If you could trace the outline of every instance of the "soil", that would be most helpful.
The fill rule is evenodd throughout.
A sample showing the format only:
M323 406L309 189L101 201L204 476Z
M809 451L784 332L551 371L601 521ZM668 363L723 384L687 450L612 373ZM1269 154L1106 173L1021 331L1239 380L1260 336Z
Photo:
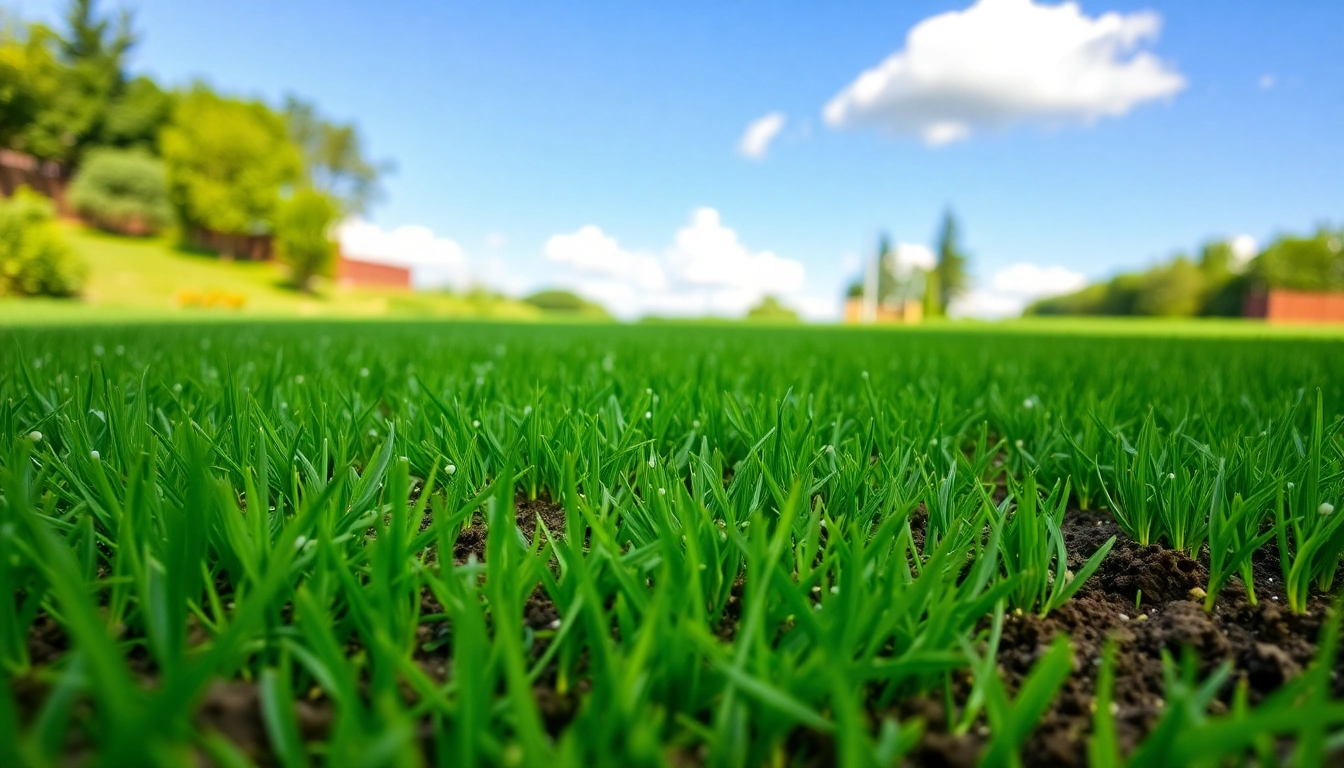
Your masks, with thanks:
M1023 750L1024 765L1042 768L1085 766L1096 675L1103 649L1110 636L1118 641L1116 686L1117 726L1122 749L1127 753L1147 735L1160 715L1164 690L1161 656L1164 650L1176 655L1190 647L1205 674L1227 661L1234 667L1233 681L1245 679L1254 704L1310 664L1329 601L1315 596L1307 614L1298 617L1286 609L1276 552L1265 549L1255 555L1258 605L1251 605L1241 584L1235 577L1220 595L1213 613L1206 613L1192 590L1207 583L1206 565L1160 546L1141 546L1124 535L1105 514L1070 511L1063 526L1073 568L1077 568L1113 535L1117 544L1085 586L1070 601L1044 619L1030 614L1007 616L999 648L998 665L1010 692L1014 692L1057 635L1066 633L1072 641L1076 668ZM261 765L275 764L268 746L255 684L219 681L207 690L195 717L198 724L218 731ZM927 733L906 765L956 768L976 765L988 733L982 728L965 735L949 735L940 699L922 696L901 704L898 711L903 718L921 717ZM558 734L577 713L587 682L581 679L570 692L559 693L547 674L533 690L547 728ZM422 625L416 661L431 677L442 682L449 674L450 643L430 642L450 635L445 621ZM537 534L538 517L555 534L564 532L564 509L545 499L516 501L516 523L528 540ZM61 629L46 616L40 616L29 632L29 650L36 665L45 666L63 655L68 643ZM304 740L325 740L332 723L331 703L316 690L300 698L297 714ZM539 588L524 606L524 624L545 644L559 617L559 610ZM479 515L458 537L453 556L457 563L486 557L486 524ZM13 683L20 712L37 712L48 686L28 677ZM733 598L717 634L728 641L734 634L738 600ZM795 745L812 754L827 751L815 734L800 734ZM426 592L421 605L423 615L442 613L442 607ZM1344 698L1344 659L1338 660L1334 695ZM702 756L677 752L678 763L699 764ZM917 540L921 536L923 517L918 511L911 517Z
M1187 646L1198 660L1202 675L1228 661L1234 672L1221 704L1228 702L1237 679L1246 679L1251 702L1255 704L1311 663L1329 599L1315 596L1306 615L1296 616L1283 607L1286 596L1280 585L1277 553L1262 551L1255 556L1258 605L1251 605L1240 581L1236 578L1221 592L1211 614L1203 611L1203 599L1190 591L1208 583L1206 565L1156 545L1141 546L1121 532L1106 514L1069 512L1063 528L1069 547L1071 567L1077 568L1114 534L1117 543L1084 587L1070 601L1044 619L1030 614L1007 617L998 654L999 669L1011 692L1016 689L1059 633L1070 637L1076 668L1023 750L1024 765L1044 768L1086 766L1086 743L1090 734L1096 675L1107 639L1117 640L1115 695L1117 729L1122 751L1127 755L1150 731L1160 717L1164 688L1161 656L1164 649L1177 658ZM985 741L983 733L953 736L939 730L946 722L940 703L923 700L911 703L905 711L922 715L930 731L907 764L914 766L974 766ZM1336 697L1344 693L1344 659L1336 659Z

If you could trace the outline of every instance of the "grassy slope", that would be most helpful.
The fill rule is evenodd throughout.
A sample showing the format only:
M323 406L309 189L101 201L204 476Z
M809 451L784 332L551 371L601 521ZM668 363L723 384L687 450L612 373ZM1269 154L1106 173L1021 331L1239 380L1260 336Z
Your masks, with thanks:
M153 319L157 320L241 317L492 317L529 320L541 315L535 308L512 300L480 302L459 296L391 289L348 289L325 283L315 295L305 295L287 288L283 268L273 263L227 262L177 249L169 238L132 239L113 236L72 224L64 225L68 241L89 264L90 276L83 301L0 299L0 323ZM184 292L219 292L245 297L245 305L239 310L179 307L178 296Z

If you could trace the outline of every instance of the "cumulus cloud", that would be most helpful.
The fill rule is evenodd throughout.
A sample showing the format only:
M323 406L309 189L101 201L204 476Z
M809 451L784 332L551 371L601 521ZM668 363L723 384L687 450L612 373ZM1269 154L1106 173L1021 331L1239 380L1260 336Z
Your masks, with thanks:
M1059 266L1042 266L1030 263L1016 263L999 270L992 276L989 286L974 289L953 301L948 313L956 317L972 317L984 319L996 319L1020 315L1027 305L1035 300L1073 292L1087 286L1085 275Z
M1235 267L1239 269L1244 268L1259 252L1259 245L1257 239L1249 234L1241 234L1231 239L1229 243L1232 255L1236 263Z
M424 288L448 287L461 290L472 284L471 264L462 248L452 239L437 236L429 228L421 226L404 226L389 231L357 217L341 222L337 229L337 236L342 254L354 259L409 268L412 274L412 282L415 287Z
M770 145L783 129L786 121L786 116L778 111L763 116L753 121L748 125L739 141L737 149L742 156L754 160L763 160L766 156Z
M861 75L826 104L823 117L835 128L868 127L917 138L932 146L965 140L976 132L1028 121L1054 125L1123 115L1141 103L1173 96L1185 87L1185 79L1143 47L1157 38L1162 23L1157 13L1106 13L1094 18L1084 15L1077 4L1038 5L1030 0L981 0L965 11L943 13L921 21L908 32L904 47Z
M549 238L544 247L544 253L550 261L568 266L578 273L601 276L645 290L664 290L668 281L662 265L658 258L648 253L638 253L622 249L616 239L607 235L597 226L588 225L573 233L556 235Z
M814 298L804 295L805 271L802 264L769 251L752 250L740 241L735 231L724 225L717 210L703 207L692 212L689 222L674 233L672 243L660 252L627 249L597 226L587 225L572 233L551 236L543 249L548 260L569 267L559 280L584 297L603 304L616 315L628 318L649 314L739 316L767 295L775 295L811 317L832 316Z

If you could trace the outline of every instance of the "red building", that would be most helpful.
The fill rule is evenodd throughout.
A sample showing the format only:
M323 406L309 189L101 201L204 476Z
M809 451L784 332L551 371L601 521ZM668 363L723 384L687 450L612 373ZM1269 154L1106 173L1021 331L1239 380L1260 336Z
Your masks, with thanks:
M1247 295L1244 307L1244 316L1262 318L1270 322L1301 323L1331 323L1344 322L1344 292L1317 292L1280 289L1271 289L1267 291L1253 292Z
M411 270L407 267L378 263L351 258L341 254L338 258L336 274L338 284L345 286L371 286L404 288L409 289L411 285Z

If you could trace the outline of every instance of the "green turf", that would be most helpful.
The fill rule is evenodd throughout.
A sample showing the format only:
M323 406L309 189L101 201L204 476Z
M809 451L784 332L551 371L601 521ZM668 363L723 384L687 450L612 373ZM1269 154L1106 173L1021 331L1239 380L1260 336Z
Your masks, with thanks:
M67 240L89 267L89 277L82 298L70 300L0 298L0 323L12 324L89 322L243 320L269 318L483 317L538 320L542 313L534 307L509 299L459 297L442 292L394 289L341 287L319 279L316 293L306 294L290 289L284 267L274 263L223 261L213 255L179 248L171 237L124 238L67 222L61 227ZM236 301L241 306L184 306L184 299L209 295Z
M1226 325L1203 338L1076 331L1065 326L933 327L914 332L661 325L628 327L348 322L26 327L0 333L0 667L8 685L0 704L0 764L51 764L80 757L110 765L182 765L203 754L219 764L466 765L893 765L920 740L922 724L896 706L916 694L948 700L952 732L988 725L984 764L1012 766L1041 713L1076 670L1067 639L1050 647L1017 691L1001 682L991 650L1005 613L1055 611L1089 575L1086 565L1070 573L1058 522L1065 507L1108 508L1131 537L1218 558L1226 578L1245 578L1248 546L1278 551L1288 587L1304 597L1334 592L1344 534L1344 339L1224 338ZM1317 664L1256 707L1215 703L1228 682L1226 669L1203 675L1173 662L1160 722L1139 751L1120 756L1104 684L1089 749L1097 765L1213 765L1280 744L1296 765L1316 765L1340 740L1344 703L1331 698L1332 620ZM225 679L256 693L266 754L252 755L193 716L207 689ZM38 617L56 623L70 648L56 659L33 660L25 638ZM555 502L549 521L525 537L513 517L517 500ZM331 728L308 735L298 715L316 707L332 713ZM486 523L484 546L462 555Z

